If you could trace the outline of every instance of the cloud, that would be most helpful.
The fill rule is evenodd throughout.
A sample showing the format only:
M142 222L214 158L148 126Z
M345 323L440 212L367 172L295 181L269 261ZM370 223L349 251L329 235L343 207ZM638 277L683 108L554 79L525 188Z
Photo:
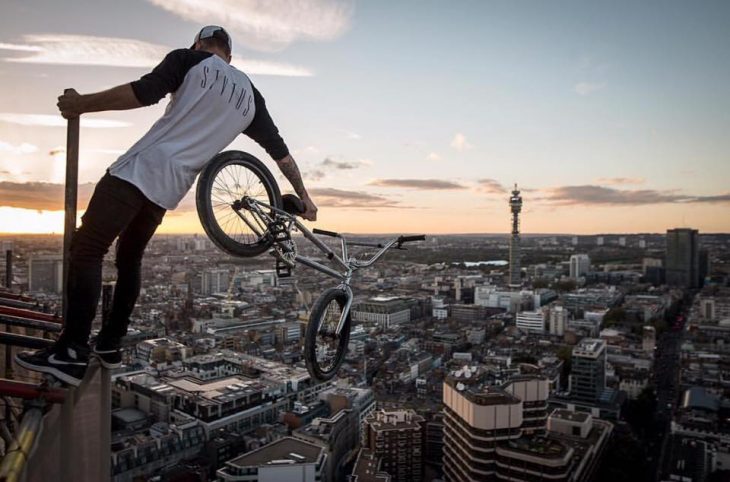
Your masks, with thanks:
M623 190L601 186L589 185L581 185L579 186L563 186L546 190L546 196L538 199L561 205L643 205L673 203L725 203L730 202L730 193L718 195L704 196L679 194L675 191L643 190Z
M343 190L331 188L313 188L308 191L318 206L342 208L368 208L372 209L379 208L406 208L395 201L391 200L382 196L370 194L364 192Z
M286 76L293 77L307 77L315 75L311 70L304 67L255 59L245 59L234 55L230 64L247 74L260 75Z
M20 44L16 44L4 43L0 42L0 50L6 50L28 52L39 52L43 51L43 48L39 46L24 45Z
M606 84L603 83L578 82L580 83L575 84L574 89L576 93L582 96L585 96L600 90L604 88Z
M57 183L37 182L30 182L22 183L5 181L0 183L0 206L38 210L48 210L55 211L64 209L64 184ZM87 205L93 191L95 183L85 183L78 186L78 203L79 207Z
M262 51L279 51L296 41L305 40L323 41L333 39L344 33L349 27L354 8L352 0L342 0L147 0L151 3L197 25L214 24L223 25L232 34L234 50L239 42L249 48Z
M0 140L0 152L16 154L28 154L33 153L38 151L38 147L32 144L24 142L18 145L14 145Z
M450 144L454 149L461 151L469 149L473 147L467 140L463 133L456 133L453 138Z
M124 38L59 34L34 34L22 36L26 44L0 44L0 50L30 52L27 56L3 58L8 62L44 64L125 67L152 69L160 62L172 48L166 46L133 39ZM309 76L314 75L310 70L299 66L263 60L249 59L234 56L231 64L249 74L291 76Z
M397 187L422 190L455 190L466 189L466 187L457 183L442 180L430 179L377 179L368 183L369 185L383 187Z
M613 178L600 178L596 179L597 183L605 185L637 185L646 183L644 178L636 178L616 177Z
M368 163L364 161L336 161L330 158L325 158L320 165L324 167L330 168L334 168L340 170L350 170L359 168Z
M66 127L68 121L60 115L21 114L17 113L0 113L0 122L4 122L28 126L59 127ZM121 121L95 118L86 118L82 117L80 125L86 128L110 128L127 127L133 124Z
M437 161L441 160L441 156L438 153L434 152L430 152L427 156L427 160L433 161Z
M494 179L485 178L477 181L480 191L492 194L503 194L507 192L507 189Z
M730 193L725 193L727 194L704 196L697 196L691 199L689 202L702 203L730 203Z

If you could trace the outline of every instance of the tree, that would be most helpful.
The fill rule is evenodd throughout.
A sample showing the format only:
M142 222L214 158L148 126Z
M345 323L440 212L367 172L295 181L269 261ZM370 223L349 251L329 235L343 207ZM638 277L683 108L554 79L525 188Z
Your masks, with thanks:
M568 280L563 280L559 281L555 284L555 288L560 292L568 292L576 290L577 285L576 281L571 279L566 279Z

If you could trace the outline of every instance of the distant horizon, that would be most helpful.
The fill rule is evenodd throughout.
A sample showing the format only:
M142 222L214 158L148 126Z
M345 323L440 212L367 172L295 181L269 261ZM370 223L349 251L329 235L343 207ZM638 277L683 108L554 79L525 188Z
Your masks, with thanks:
M510 234L506 232L502 233L497 232L491 233L470 232L456 233L400 232L378 232L364 233L344 232L338 232L343 235L356 236L389 236L423 234L427 236L479 236L502 237L509 238ZM551 237L555 236L570 237L574 236L581 237L593 237L604 236L608 237L621 236L665 236L667 232L647 232L585 233L537 233L529 232L527 233L520 233L521 237ZM34 236L38 237L45 236L56 236L61 237L64 233L6 233L0 232L0 238L19 236ZM202 232L158 232L153 236L200 236L208 238L206 234ZM698 234L702 236L730 235L730 232L704 232L698 229ZM697 229L690 227L676 227L668 229ZM294 233L294 235L302 235L299 233Z

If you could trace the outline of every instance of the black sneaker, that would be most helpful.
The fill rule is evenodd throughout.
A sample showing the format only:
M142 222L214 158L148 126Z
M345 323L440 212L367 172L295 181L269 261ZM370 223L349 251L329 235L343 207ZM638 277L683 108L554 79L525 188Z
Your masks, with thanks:
M122 363L122 358L121 347L117 344L105 342L102 340L95 344L92 353L99 361L102 366L107 369L113 369L121 367Z
M15 359L19 366L30 370L49 374L62 381L74 386L79 386L84 377L88 364L88 359L76 350L68 347L62 347L51 346L34 352L21 352L15 355Z

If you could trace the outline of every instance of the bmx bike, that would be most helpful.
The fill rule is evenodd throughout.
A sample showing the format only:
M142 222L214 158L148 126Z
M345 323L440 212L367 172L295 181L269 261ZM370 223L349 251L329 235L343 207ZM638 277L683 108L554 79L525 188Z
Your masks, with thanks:
M399 236L382 243L373 243L349 241L341 234L316 228L310 231L295 217L304 212L304 204L298 197L289 194L282 196L274 177L263 163L250 154L239 151L227 151L217 154L203 169L197 182L196 205L203 229L215 245L231 255L241 257L254 257L270 249L276 260L276 271L279 276L289 276L297 263L314 269L339 281L339 285L324 291L313 304L305 332L304 357L308 371L316 380L325 381L335 376L345 357L350 336L353 293L350 285L354 272L372 265L390 249L403 249L405 243L424 240L425 235ZM297 231L318 248L334 268L299 254L291 233ZM369 259L360 259L349 255L348 248L354 246L379 249ZM341 251L339 255L317 237L318 234L340 239Z

